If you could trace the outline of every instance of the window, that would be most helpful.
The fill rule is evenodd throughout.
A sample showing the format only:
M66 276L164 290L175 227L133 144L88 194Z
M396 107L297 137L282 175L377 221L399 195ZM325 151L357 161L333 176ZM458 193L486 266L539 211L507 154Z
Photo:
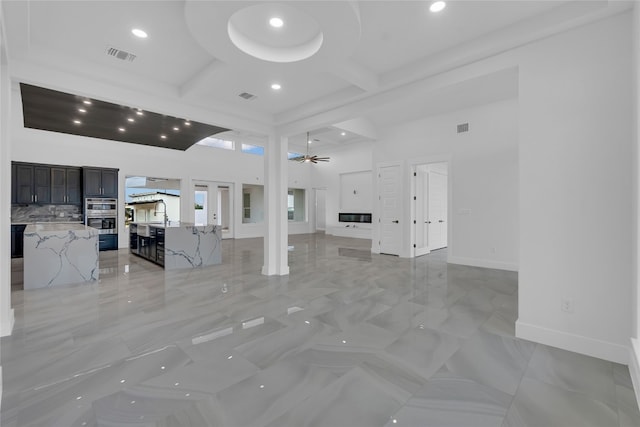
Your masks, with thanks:
M305 189L293 189L289 188L288 191L288 196L287 200L288 208L288 220L293 221L297 221L301 222L306 220L305 197Z
M264 155L264 147L261 146L242 143L241 146L241 151L244 153L259 155Z
M242 184L242 190L243 194L242 219L242 224L256 223L260 223L264 221L264 188L262 185L248 184Z
M251 194L249 193L243 193L243 220L246 219L250 219L251 217Z
M234 150L235 148L234 142L229 140L224 140L212 137L206 137L195 144L199 145L216 148L220 148L230 150Z

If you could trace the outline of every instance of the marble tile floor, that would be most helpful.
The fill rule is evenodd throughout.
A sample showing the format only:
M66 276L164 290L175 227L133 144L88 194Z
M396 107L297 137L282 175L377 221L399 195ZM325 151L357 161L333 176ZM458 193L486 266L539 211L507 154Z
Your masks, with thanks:
M514 338L514 323L517 318L517 273L447 264L445 250L411 260L369 253L370 241L313 234L290 237L289 277L262 277L262 239L223 240L223 264L200 269L165 272L160 268L123 250L101 253L100 283L29 291L21 290L21 260L13 260L12 299L16 314L14 335L0 340L3 377L3 391L0 424L4 427L33 426L275 426L537 426L640 426L640 418L627 367Z

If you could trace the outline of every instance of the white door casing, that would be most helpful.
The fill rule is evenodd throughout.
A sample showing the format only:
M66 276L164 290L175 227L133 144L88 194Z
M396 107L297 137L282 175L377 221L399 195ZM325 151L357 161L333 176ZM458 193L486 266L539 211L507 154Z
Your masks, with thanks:
M324 231L326 228L326 189L322 188L323 189L317 188L315 191L316 201L315 199L316 211L316 230L320 230Z
M402 230L400 222L401 208L400 165L378 167L379 213L380 211L379 221L380 253L395 255L399 255L401 248L401 234Z
M415 190L414 203L415 214L414 212L415 230L414 236L415 248L414 255L419 256L424 255L429 253L428 216L429 211L428 206L428 181L429 175L424 164L415 168L414 177L414 186Z

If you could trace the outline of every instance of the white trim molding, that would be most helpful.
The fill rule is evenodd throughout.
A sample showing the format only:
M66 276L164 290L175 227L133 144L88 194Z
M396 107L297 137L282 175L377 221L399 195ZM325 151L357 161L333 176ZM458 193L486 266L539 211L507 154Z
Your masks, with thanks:
M629 360L629 370L637 402L640 408L640 340L635 338L631 338L631 342Z
M0 326L0 337L4 336L8 336L12 334L13 328L15 323L15 319L14 310L12 307L10 310L9 308L7 315L7 319L3 319L3 321L1 325Z
M516 337L570 351L625 365L629 364L629 348L627 346L583 336L546 328L539 326L522 322L518 319L516 322Z
M481 267L486 268L503 270L510 271L518 271L518 264L509 263L498 261L481 259L461 257L455 256L448 256L447 262L451 264L456 264L477 267Z

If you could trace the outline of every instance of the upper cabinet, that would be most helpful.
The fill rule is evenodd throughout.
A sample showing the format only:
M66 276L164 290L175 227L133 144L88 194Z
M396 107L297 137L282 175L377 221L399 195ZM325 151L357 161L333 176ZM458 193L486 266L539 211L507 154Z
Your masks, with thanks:
M84 168L59 165L52 165L12 162L11 203L22 205L26 204L83 205L83 197L95 197L118 198L118 169L113 169L86 167Z
M83 167L84 197L101 197L118 198L118 169L93 168Z
M51 204L71 204L82 205L82 179L81 168L74 167L52 166L51 169Z
M47 204L51 203L51 184L50 167L43 165L15 163L12 168L14 175L14 179L12 185L15 192L15 203L22 204Z

